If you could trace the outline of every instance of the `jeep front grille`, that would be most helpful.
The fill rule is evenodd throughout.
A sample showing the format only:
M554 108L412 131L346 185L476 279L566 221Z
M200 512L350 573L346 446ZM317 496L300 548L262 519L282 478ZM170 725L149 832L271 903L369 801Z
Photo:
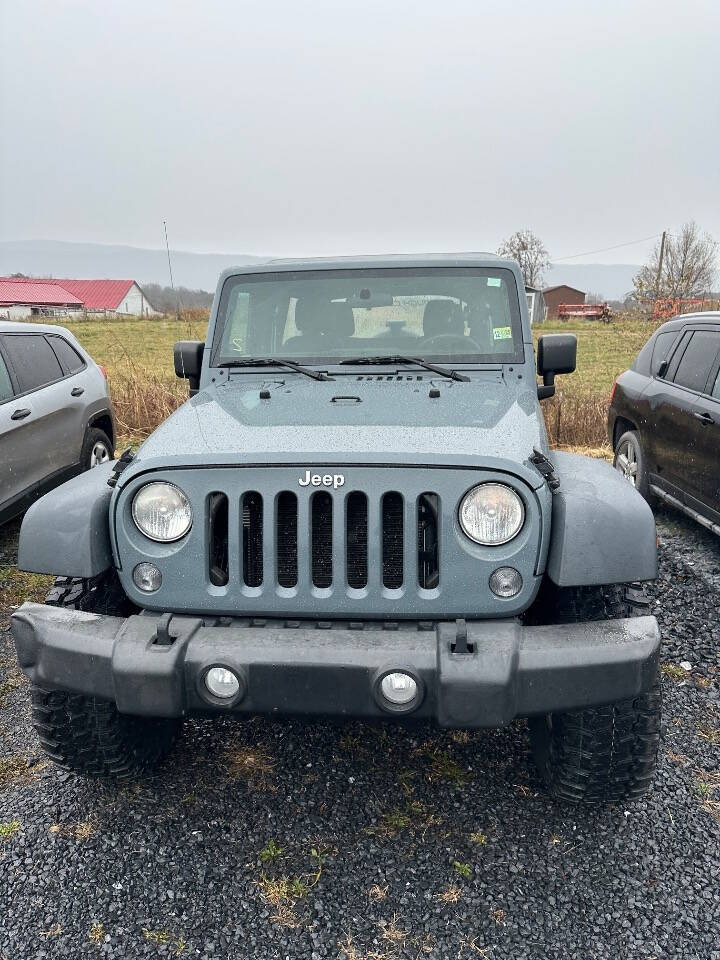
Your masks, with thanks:
M146 470L119 490L114 514L119 577L128 596L145 609L198 616L279 618L290 621L375 620L386 622L516 615L530 603L547 546L550 504L539 498L549 498L547 487L535 478L537 489L522 479L484 468L401 464L317 465L321 480L316 486L306 483L308 468L282 463L191 467L155 471L154 478L178 484L193 505L194 521L186 538L168 545L155 545L142 536L131 518L132 497L151 475ZM491 550L473 545L459 530L456 512L463 495L476 484L500 479L514 484L525 500L526 520L522 533L508 545ZM521 572L526 588L515 605L492 595L487 581L500 564L510 564ZM162 569L163 585L155 594L140 594L131 576L135 565L154 559Z
M365 493L321 490L300 498L292 491L283 491L268 501L257 491L245 492L241 498L242 551L241 566L242 583L249 588L262 588L270 573L279 587L291 590L302 580L317 590L326 590L334 586L339 571L343 586L359 591L368 586L369 570L380 570L382 586L388 590L397 590L414 584L422 589L435 589L439 584L439 496L434 493L422 493L414 504L395 491L385 492L374 505L378 522L376 539L370 536L371 506ZM213 493L208 499L208 567L210 583L225 586L229 581L229 551L228 496L222 493ZM308 532L305 550L298 541L301 530Z

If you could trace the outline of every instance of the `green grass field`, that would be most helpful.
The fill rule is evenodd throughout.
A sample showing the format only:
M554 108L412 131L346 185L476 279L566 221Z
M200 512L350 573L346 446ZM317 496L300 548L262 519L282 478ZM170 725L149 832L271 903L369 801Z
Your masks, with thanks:
M173 345L179 339L204 339L207 324L200 313L194 313L190 317L146 319L66 319L64 324L107 371L119 424L124 435L133 439L144 437L186 397L186 385L175 378L173 367ZM578 364L576 373L558 379L558 396L543 405L552 443L596 448L604 444L607 403L614 378L630 365L653 329L652 323L620 317L610 324L582 321L547 324L535 329L535 338L552 332L574 333L578 339Z

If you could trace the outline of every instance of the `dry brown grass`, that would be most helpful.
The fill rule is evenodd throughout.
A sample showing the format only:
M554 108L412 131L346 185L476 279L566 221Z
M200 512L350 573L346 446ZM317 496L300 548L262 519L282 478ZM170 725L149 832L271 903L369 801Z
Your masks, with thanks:
M259 747L242 745L233 745L228 750L226 756L228 773L231 779L245 781L250 788L255 790L273 792L277 789L274 780L275 761L265 750Z
M565 393L560 389L555 396L541 404L551 446L564 446L603 448L608 446L606 427L609 404L609 397L601 394L580 395Z
M115 369L109 376L109 385L120 434L132 440L142 441L189 397L187 381L171 380L127 359L117 365Z
M446 905L456 903L463 897L462 889L455 884L451 884L439 893L435 894L434 899L438 902Z
M74 823L64 824L55 823L49 829L50 833L79 841L87 840L97 833L99 825L96 819L92 816L86 820Z
M29 772L28 763L28 759L25 755L19 754L15 754L0 759L0 790L18 782L28 776Z

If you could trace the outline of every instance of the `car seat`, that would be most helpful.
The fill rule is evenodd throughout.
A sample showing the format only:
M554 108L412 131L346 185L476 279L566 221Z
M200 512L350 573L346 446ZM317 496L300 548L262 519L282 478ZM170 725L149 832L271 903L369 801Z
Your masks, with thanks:
M453 301L444 299L433 299L426 303L423 314L423 334L425 338L447 335L462 337L464 333L464 317L458 307Z
M353 311L349 304L342 302L333 302L302 299L295 304L295 325L300 334L290 337L283 345L284 350L301 354L324 353L342 347L355 331L355 325Z

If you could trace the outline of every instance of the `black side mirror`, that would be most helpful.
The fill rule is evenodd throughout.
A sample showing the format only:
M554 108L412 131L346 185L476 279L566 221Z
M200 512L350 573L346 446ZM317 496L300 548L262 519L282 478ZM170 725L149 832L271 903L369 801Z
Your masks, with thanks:
M537 349L537 371L543 378L543 384L538 386L538 398L542 400L553 396L555 392L554 380L556 375L574 372L576 368L577 350L577 340L574 334L548 334L539 338Z
M190 394L192 397L198 390L204 349L205 345L203 341L178 341L174 347L174 365L176 376L189 380Z

